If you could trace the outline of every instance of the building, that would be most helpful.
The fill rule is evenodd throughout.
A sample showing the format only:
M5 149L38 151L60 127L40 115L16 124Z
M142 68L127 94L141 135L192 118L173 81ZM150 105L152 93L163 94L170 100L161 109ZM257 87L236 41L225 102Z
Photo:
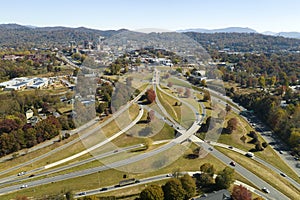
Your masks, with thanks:
M209 194L203 194L202 196L195 198L191 198L194 200L232 200L231 195L228 190L222 189L224 190L220 190Z
M28 109L30 110L27 110L25 114L26 116L26 118L27 120L31 118L32 116L33 118L34 113L32 109Z

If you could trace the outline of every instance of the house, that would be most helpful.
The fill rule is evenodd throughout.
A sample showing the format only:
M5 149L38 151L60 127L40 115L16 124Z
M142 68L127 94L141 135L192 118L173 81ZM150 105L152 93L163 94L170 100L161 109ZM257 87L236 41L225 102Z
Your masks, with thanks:
M31 118L32 116L33 118L34 113L32 109L28 109L30 110L27 110L25 114L26 116L26 118L27 120Z
M28 82L22 82L18 83L14 85L6 87L4 90L8 91L15 90L20 90L26 88L26 87L28 84Z
M202 196L195 198L191 198L194 200L232 200L230 192L228 190L222 189L224 190L220 190L209 194L203 194Z

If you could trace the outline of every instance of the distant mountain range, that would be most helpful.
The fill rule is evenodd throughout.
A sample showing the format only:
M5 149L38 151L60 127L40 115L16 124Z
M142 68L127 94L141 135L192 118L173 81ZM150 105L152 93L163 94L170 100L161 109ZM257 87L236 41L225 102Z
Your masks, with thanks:
M225 33L223 32L229 33L233 33L231 32L238 33L256 33L258 32L253 29L249 28L237 27L227 27L229 28L215 29L201 29L203 28L191 29L179 30L176 32L190 32L207 33Z
M189 29L179 30L176 32L188 32L207 33L259 33L255 30L247 27L246 28L242 27L227 27L229 28L215 29L201 29L203 28ZM280 36L288 38L293 38L300 39L300 32L276 32L266 31L259 34L261 34L275 36Z

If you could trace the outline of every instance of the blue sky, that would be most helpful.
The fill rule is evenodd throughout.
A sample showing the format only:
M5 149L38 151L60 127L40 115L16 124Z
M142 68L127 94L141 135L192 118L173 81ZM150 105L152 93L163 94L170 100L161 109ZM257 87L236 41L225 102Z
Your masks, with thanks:
M191 28L221 28L233 26L248 27L255 29L260 32L265 31L300 31L300 0L52 0L48 1L44 0L2 0L0 6L0 23L17 23L25 25L46 26L64 26L77 27L82 26L106 30L125 28L129 29L152 28L158 28L172 30Z

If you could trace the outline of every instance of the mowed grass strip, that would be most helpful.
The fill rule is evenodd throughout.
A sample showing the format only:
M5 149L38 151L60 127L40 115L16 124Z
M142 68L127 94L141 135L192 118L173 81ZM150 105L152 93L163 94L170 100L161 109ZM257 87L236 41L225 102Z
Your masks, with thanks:
M179 108L180 108L179 106L175 106L176 101L177 102L179 103L175 98L171 98L171 97L165 94L159 90L156 90L157 94L157 96L162 105L168 113L175 121L180 122L181 116L181 112Z

